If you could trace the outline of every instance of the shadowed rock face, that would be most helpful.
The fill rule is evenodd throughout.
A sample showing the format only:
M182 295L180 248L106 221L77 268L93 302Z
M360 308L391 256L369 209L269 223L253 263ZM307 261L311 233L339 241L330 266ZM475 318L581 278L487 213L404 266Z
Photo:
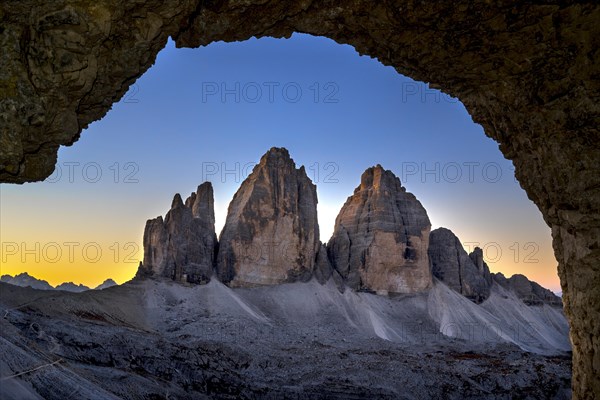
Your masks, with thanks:
M328 252L334 267L345 280L348 286L354 289L370 290L382 293L406 293L422 291L429 288L432 283L427 253L429 238L430 222L425 210L415 196L407 192L398 179L392 172L378 165L366 170L361 177L361 184L347 200L336 219L334 232L328 244Z
M261 159L236 193L229 207L226 222L219 240L220 244L217 262L217 270L220 280L232 286L244 286L267 285L304 280L309 280L312 276L318 250L320 245L317 215L317 200L316 187L307 176L304 167L297 169L287 150L282 148L272 148Z
M600 87L596 84L600 66L597 39L600 35L600 5L595 2L531 3L492 4L484 0L418 3L405 0L378 2L360 0L347 3L280 0L254 1L226 0L208 1L190 0L126 2L107 0L84 2L25 0L0 4L0 182L21 182L44 180L53 170L59 145L73 144L83 129L103 116L126 92L131 84L153 64L157 53L172 35L178 47L196 47L220 40L235 41L257 36L287 37L295 31L324 36L353 45L359 53L369 55L405 74L459 98L477 123L483 126L485 134L499 142L503 155L514 162L516 177L543 214L546 223L552 228L553 244L559 267L565 311L570 320L573 345L574 399L592 398L600 389L600 317L600 169Z
M161 216L147 222L144 234L144 259L143 264L140 268L139 274L153 274L170 278L177 281L184 281L194 283L205 283L209 281L213 271L216 253L218 245L215 230L214 203L212 185L207 182L199 186L196 193L192 193L184 204L179 194L175 195L171 208L164 221Z
M475 266L476 266L479 273L484 279L488 286L491 286L493 282L493 278L488 266L485 262L483 256L483 251L480 247L475 247L473 252L469 253L469 257Z
M525 303L529 305L539 305L546 304L554 306L562 306L562 300L551 291L543 287L537 283L520 274L516 274L507 279L502 273L496 273L492 275L494 282L505 288L513 291Z
M338 290L342 293L346 290L346 286L344 280L340 275L333 267L329 258L326 245L321 243L317 255L314 272L314 276L317 281L322 285L326 284L328 280L332 279Z
M432 231L430 235L429 255L433 275L452 289L479 304L489 298L492 284L497 284L508 290L513 292L526 304L534 306L546 304L553 306L562 306L562 300L549 290L519 273L507 278L501 273L492 274L483 258L483 250L477 246L468 256L459 239L449 230L445 228L439 228Z
M320 284L325 284L332 276L334 270L333 269L330 261L327 254L327 249L325 245L321 243L318 250L315 265L314 275L317 280Z
M488 298L490 294L490 287L492 283L489 270L483 259L482 251L478 248L470 255L467 254L458 238L449 230L445 228L439 228L432 231L430 235L428 254L430 258L432 274L443 282L452 289L477 303L481 302Z

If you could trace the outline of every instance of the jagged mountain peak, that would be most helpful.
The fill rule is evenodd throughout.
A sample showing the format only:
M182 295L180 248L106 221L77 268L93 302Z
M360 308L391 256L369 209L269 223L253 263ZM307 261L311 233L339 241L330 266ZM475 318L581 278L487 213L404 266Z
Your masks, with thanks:
M408 293L422 291L431 287L432 281L427 253L429 238L430 222L425 210L419 201L402 187L398 178L390 171L379 165L367 169L361 176L361 183L347 200L336 219L334 232L327 245L328 251L333 265L351 288L358 290L370 290L382 293Z
M221 281L236 286L247 286L271 284L310 279L312 275L319 246L319 232L316 207L317 203L316 187L307 176L304 168L297 168L287 149L274 147L262 156L260 162L243 182L230 203L226 222L220 237L219 251L217 261L217 272Z
M451 229L439 228L430 233L431 223L425 209L416 197L405 189L394 172L379 164L369 167L361 174L360 183L341 209L336 219L334 233L325 246L320 243L316 208L317 200L316 187L308 177L303 167L298 168L285 147L272 147L262 156L250 175L243 181L229 205L227 219L218 242L214 230L214 194L211 182L204 182L184 201L178 193L174 196L171 207L164 220L160 217L147 222L144 238L144 261L140 269L140 276L151 274L194 283L207 283L215 270L219 279L230 286L274 285L286 282L305 281L314 276L321 284L334 277L341 291L345 285L353 289L385 293L408 293L425 291L432 287L433 276L443 281L452 289L478 303L488 299L493 282L511 285L523 292L528 285L518 278L509 281L501 276L493 277L484 259L482 249L477 248L469 255Z

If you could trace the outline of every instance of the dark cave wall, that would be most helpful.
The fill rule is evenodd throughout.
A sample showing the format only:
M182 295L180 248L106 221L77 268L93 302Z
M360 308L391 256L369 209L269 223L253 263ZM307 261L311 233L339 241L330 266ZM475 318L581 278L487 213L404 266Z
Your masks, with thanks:
M594 2L550 2L538 6L525 1L490 3L483 1L428 2L408 1L247 1L131 1L99 0L94 2L22 0L2 2L0 12L0 182L19 183L42 180L53 172L58 146L74 144L83 128L104 116L111 107L150 66L170 35L179 47L195 47L219 40L229 41L244 40L252 36L289 37L294 31L320 35L348 44L402 73L459 98L486 134L497 141L504 156L513 161L519 182L541 211L552 232L566 312L572 326L574 399L589 399L600 392L600 138L598 127L600 120L600 6Z

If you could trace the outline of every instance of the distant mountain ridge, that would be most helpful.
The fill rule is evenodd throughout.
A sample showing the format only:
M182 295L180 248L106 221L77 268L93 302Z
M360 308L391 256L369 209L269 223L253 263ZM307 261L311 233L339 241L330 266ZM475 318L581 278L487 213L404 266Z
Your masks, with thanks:
M26 272L13 276L7 274L0 277L0 281L18 286L25 287L31 287L35 289L44 290L51 290L55 289L47 281L38 279L29 275Z
M429 256L433 275L452 289L476 303L481 303L489 297L492 286L496 284L516 294L518 298L528 305L541 305L545 304L562 307L562 300L552 292L521 274L515 274L508 278L501 273L491 273L483 258L483 252L481 248L477 247L469 254L465 251L459 239L451 230L444 228L438 228L431 232L430 239Z
M22 287L29 287L40 290L59 290L71 292L81 292L93 289L82 284L76 284L72 282L65 282L54 287L44 280L33 277L26 272L20 274L13 276L7 274L0 276L0 282L6 283ZM102 290L117 285L117 284L114 280L109 278L92 290Z

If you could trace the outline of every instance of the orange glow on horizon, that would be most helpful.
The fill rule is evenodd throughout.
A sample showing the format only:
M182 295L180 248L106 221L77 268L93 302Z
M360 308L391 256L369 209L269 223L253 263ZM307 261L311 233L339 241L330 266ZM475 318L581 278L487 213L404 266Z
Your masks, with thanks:
M19 253L12 254L16 250L4 243L0 271L2 275L7 274L13 276L25 272L38 279L45 280L53 286L66 282L71 282L94 288L109 278L120 284L132 279L143 256L142 243L129 243L117 246L118 242L89 245L84 249L83 245L79 246L71 246L74 250L74 258L69 260L67 251L69 246L58 244L63 247L63 256L55 262L51 262L57 257L56 246L39 246L39 262L36 262L34 253L35 245L27 242L25 249L17 249ZM500 257L492 253L496 247L487 246L487 255L483 254L492 273L502 272L507 278L515 274L523 274L529 279L554 292L560 291L560 283L557 275L548 274L549 265L557 266L553 253L539 251L533 256L527 258L531 253L523 255L513 252L517 248L510 243L503 248L512 247L508 254L504 254ZM101 256L97 255L96 249L101 249ZM467 253L469 248L465 246Z
M89 209L71 197L47 195L46 201L48 208L57 210L51 214L36 206L36 196L11 197L12 188L3 194L3 206L14 212L2 212L1 228L2 234L0 265L0 274L14 275L25 272L54 286L66 282L72 282L93 288L109 278L121 283L128 281L135 275L139 262L143 257L142 238L145 220L167 212L165 200L155 201L159 204L145 210L135 201L119 203L120 211L115 206L102 213L95 211L95 218L90 220ZM550 229L527 210L529 220L524 220L523 226L516 229L510 221L502 226L502 214L492 215L485 211L478 215L471 207L470 213L477 218L469 219L448 212L449 205L443 202L426 201L427 195L418 194L432 221L439 222L432 229L443 226L452 230L459 239L468 253L477 245L484 250L484 258L492 272L502 272L507 278L515 274L521 274L555 292L561 290L556 268L557 264L552 248ZM335 195L319 192L318 211L321 241L326 242L332 234L335 219L346 198L344 194ZM216 232L220 232L225 222L228 204L234 193L215 193ZM23 186L25 192L33 186Z
M2 257L0 269L2 275L7 274L13 276L25 272L36 278L47 281L50 285L55 286L65 282L72 282L93 288L110 278L119 284L123 283L131 279L136 273L139 262L143 257L143 250L140 243L128 242L122 244L118 242L107 243L101 242L88 242L84 243L68 242L13 242L7 241L2 243Z

